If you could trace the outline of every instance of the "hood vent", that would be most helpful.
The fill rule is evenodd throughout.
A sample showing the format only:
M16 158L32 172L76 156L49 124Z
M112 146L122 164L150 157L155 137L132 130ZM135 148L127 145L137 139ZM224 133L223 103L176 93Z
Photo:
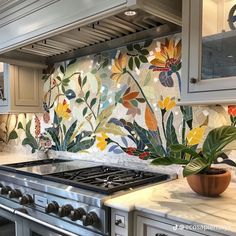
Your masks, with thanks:
M59 34L20 48L10 52L2 54L3 57L36 62L46 63L48 64L62 61L73 58L101 52L101 51L108 50L125 45L132 42L137 41L160 37L163 37L170 34L181 32L181 27L176 24L168 22L154 15L140 9L136 9L136 14L133 16L127 16L122 12L118 14L72 30Z

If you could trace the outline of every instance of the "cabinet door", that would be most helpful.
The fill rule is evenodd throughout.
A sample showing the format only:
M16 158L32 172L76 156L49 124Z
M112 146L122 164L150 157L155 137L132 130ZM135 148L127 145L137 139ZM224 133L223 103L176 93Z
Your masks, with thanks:
M173 224L169 224L150 219L145 217L139 216L137 216L136 229L136 236L181 236L179 235L186 236L190 236L188 235L195 236L203 236L202 234L194 233L196 232L186 230L182 228L182 225L175 226L177 225Z
M38 106L40 102L39 99L39 79L40 81L39 75L39 71L36 69L20 66L15 66L14 90L15 98L15 106Z
M9 102L8 101L8 93L9 95L8 90L8 65L1 62L0 63L0 107L4 107L8 106Z
M206 103L236 103L236 49L235 45L236 39L236 0L183 0L183 68L182 73L183 83L181 99L182 102L203 104Z

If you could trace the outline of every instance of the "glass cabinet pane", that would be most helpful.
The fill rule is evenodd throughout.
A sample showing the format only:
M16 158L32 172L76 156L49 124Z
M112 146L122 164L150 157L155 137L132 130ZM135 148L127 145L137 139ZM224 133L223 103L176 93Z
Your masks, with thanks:
M3 101L5 98L4 92L5 94L4 89L4 65L1 61L0 63L0 101Z
M236 76L236 0L203 0L202 13L202 56L201 77L204 81L204 79L210 79L232 77Z

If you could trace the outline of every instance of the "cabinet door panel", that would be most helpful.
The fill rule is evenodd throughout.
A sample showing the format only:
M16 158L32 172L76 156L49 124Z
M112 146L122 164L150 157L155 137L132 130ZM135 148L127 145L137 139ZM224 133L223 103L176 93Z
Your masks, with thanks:
M39 104L39 74L37 69L34 69L20 66L15 68L15 105L18 106L38 106Z
M183 225L179 225L177 226L174 224L170 224L161 222L144 217L141 216L137 216L136 228L137 236L190 236L188 235L195 236L204 236L201 234L199 234L192 231L186 230L181 227Z
M236 64L235 60L236 56L235 42L236 38L236 31L229 28L227 21L228 13L230 9L236 2L235 0L196 0L191 2L191 19L192 17L190 32L190 78L197 78L199 83L193 84L190 81L189 88L189 92L220 90L229 90L236 89L236 74L235 70Z
M236 102L235 92L236 90L236 74L235 70L236 66L236 50L235 46L236 34L236 30L229 27L230 11L236 4L236 0L183 0L183 57L182 80L183 82L181 98L181 102L189 104L227 104ZM235 21L235 11L232 19ZM233 23L236 29L235 22Z

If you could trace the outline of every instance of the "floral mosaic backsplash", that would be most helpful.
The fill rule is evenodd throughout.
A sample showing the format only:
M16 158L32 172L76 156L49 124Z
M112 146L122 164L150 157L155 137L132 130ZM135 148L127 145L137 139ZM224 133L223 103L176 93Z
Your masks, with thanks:
M136 156L141 159L155 158L159 156L169 156L169 145L179 143L197 147L209 129L228 124L236 125L236 106L190 107L176 105L180 92L181 80L181 40L176 36L164 39L131 44L119 49L66 62L48 67L43 76L45 93L43 98L44 114L37 114L33 115L23 114L2 116L0 126L0 139L6 144L17 145L21 144L26 147L30 147L32 151L53 149L57 151L80 152L94 152L98 151L119 154L125 153Z

